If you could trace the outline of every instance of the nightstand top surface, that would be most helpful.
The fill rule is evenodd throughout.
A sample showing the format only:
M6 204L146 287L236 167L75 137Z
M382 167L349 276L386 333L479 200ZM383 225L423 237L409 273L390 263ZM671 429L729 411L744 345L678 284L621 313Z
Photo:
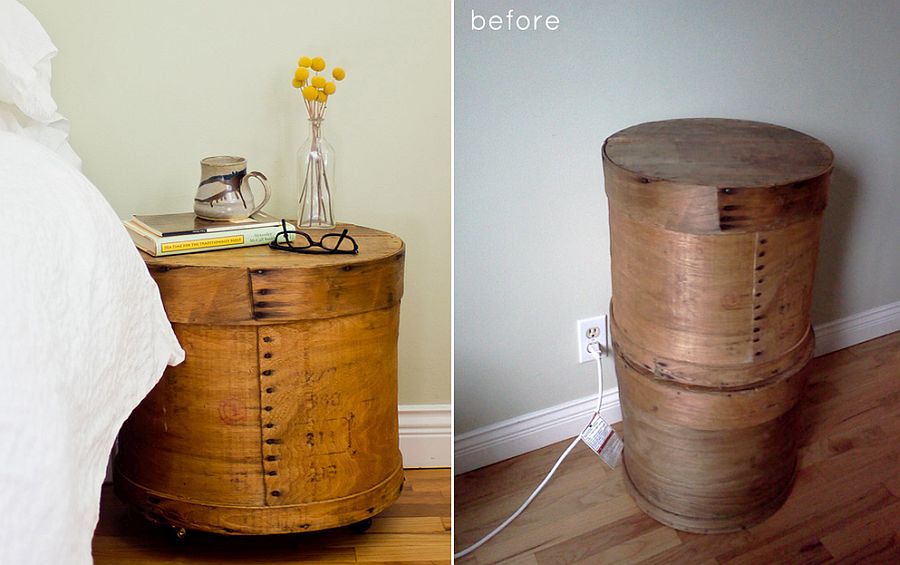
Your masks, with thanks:
M667 181L689 185L719 187L768 187L785 185L827 174L832 167L833 154L826 144L806 134L784 127L768 123L718 118L689 118L643 123L615 133L606 140L603 151L608 162L630 173L644 177L643 182Z

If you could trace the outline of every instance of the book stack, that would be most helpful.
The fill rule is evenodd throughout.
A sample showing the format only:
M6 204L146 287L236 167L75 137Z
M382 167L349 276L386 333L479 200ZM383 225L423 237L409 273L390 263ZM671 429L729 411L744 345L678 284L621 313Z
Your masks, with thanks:
M212 221L201 219L190 213L184 213L153 215L136 215L124 222L127 231L137 247L152 256L163 256L269 244L282 229L281 220L262 212L258 212L249 218L241 220L225 221ZM296 230L292 224L287 223L287 230Z

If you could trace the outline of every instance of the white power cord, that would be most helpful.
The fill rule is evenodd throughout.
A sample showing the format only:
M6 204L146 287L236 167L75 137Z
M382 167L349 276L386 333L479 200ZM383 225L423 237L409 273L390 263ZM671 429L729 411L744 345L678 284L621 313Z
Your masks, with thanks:
M454 559L459 559L475 551L499 533L518 517L540 493L553 476L557 469L581 440L581 436L577 435L552 467L547 475L519 508L497 527L482 538L467 548L454 554ZM588 346L588 351L595 360L598 374L598 394L596 408L596 413L599 413L602 405L603 377L600 356L602 349L598 342L590 342Z

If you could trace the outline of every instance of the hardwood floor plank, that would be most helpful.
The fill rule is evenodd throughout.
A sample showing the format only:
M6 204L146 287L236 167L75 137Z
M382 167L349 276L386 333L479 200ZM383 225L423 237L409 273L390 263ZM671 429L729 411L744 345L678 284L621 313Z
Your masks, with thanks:
M623 542L580 560L573 563L638 563L672 547L679 545L680 541L675 531L668 527L660 526L647 532L624 541Z
M478 562L493 563L519 554L522 550L521 543L525 542L529 551L536 552L601 526L612 523L635 512L636 507L625 491L620 477L615 481L608 481L602 485L597 485L583 476L588 472L581 474L567 473L550 483L540 497L533 502L529 510L493 540L478 551ZM482 528L469 529L458 537L458 549L466 548L514 511L524 498L523 494L517 497L507 497L502 507L508 510L498 516L496 512L489 512L495 518ZM457 514L456 528L465 527ZM591 465L599 465L598 460ZM458 563L466 563L465 558Z
M532 506L510 527L460 563L592 563L704 564L721 563L900 563L897 526L900 522L900 331L896 333L812 360L810 385L800 407L801 427L798 473L791 494L783 507L766 521L744 531L717 535L688 534L663 527L642 514L623 490L622 469L607 470L588 449L576 448ZM456 477L456 535L457 551L469 545L514 511L543 477L570 440Z
M706 563L718 564L715 556L732 550L736 548L749 546L751 540L749 532L743 531L725 535L707 535L682 532L676 532L682 543L642 561L642 565L699 564Z
M538 564L556 564L571 563L595 559L607 549L614 547L659 527L658 523L644 514L630 514L619 520L600 527L594 528L560 542L548 548L535 552Z
M822 545L838 560L848 560L852 557L858 558L864 556L869 550L873 553L893 548L894 554L897 558L893 563L900 563L900 549L896 542L900 532L900 523L897 519L900 514L900 501L872 513L863 515L844 523L837 529L821 538Z
M421 517L385 517L381 520L375 521L368 531L370 533L412 533L416 534L425 533L442 533L446 531L441 517L435 516L423 516Z
M383 534L373 534L362 536L354 544L358 562L406 562L429 561L450 561L451 557L448 536L443 533L437 534L412 534L404 533L387 535Z

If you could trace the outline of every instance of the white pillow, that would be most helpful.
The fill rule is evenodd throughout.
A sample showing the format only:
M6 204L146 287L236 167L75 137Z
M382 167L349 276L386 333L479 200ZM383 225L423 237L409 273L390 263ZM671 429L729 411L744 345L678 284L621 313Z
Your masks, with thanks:
M43 123L49 122L58 109L50 90L50 59L58 52L48 35L36 18L23 6L14 0L0 0L0 102L15 104L25 116Z
M48 147L77 168L81 169L81 160L68 143L69 126L67 121L57 110L57 106L51 94L51 59L58 52L49 36L36 18L16 0L0 0L0 131L6 131L30 138Z

